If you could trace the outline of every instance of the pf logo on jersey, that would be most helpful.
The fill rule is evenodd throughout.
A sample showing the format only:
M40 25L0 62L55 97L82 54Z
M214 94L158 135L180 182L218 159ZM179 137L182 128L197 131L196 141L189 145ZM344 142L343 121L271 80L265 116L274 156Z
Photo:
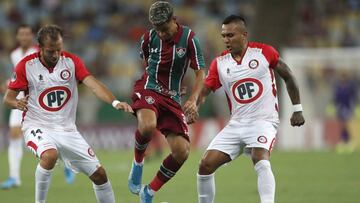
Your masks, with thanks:
M71 96L71 92L69 88L62 86L57 86L46 89L42 92L39 97L39 103L42 108L49 111L59 111L69 100Z
M254 101L260 97L262 95L263 91L263 87L262 83L258 80L254 78L246 78L238 81L233 84L231 90L232 88L232 93L234 98L238 103L242 104L246 104Z

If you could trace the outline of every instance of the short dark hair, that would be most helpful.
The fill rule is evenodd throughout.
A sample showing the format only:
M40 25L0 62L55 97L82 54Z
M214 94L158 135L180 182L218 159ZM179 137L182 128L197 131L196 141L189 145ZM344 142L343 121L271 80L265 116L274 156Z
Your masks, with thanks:
M225 25L233 22L237 23L238 22L243 22L246 27L246 21L244 17L237 15L230 15L228 16L224 19L222 24L226 24Z
M24 24L19 24L16 28L16 34L20 29L24 28L28 28L32 31L31 32L33 31L31 26L27 24L23 23Z
M157 26L161 25L170 21L173 16L174 10L173 12L173 7L169 2L163 1L158 1L151 5L151 6L149 10L149 20L153 25Z
M46 25L41 28L40 29L37 34L37 40L40 46L44 46L44 41L48 38L46 37L50 37L51 40L56 40L60 37L59 36L63 37L63 29L56 25Z

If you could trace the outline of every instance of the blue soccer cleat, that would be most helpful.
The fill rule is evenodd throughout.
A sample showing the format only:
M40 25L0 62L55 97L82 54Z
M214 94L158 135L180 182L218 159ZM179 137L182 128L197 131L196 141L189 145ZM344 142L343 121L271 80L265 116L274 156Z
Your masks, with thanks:
M131 193L135 194L139 194L139 193L141 189L141 184L143 168L143 164L135 164L135 161L133 161L131 170L129 175L128 182L128 187Z
M74 179L74 174L72 170L70 168L64 167L64 172L66 181L68 184L72 184L73 183L75 178Z
M146 185L142 187L139 194L140 198L140 203L152 203L153 195L152 196L149 192L149 187L150 186Z
M0 184L0 189L7 190L5 189L10 189L15 187L19 187L21 184L20 182L15 180L14 178L10 177L8 179Z

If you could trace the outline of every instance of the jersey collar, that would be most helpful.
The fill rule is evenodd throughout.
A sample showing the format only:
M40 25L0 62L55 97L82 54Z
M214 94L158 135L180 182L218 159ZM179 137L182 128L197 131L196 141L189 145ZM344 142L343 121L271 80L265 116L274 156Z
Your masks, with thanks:
M172 40L176 45L180 40L183 32L183 28L180 24L176 23L177 25L177 33L173 36Z

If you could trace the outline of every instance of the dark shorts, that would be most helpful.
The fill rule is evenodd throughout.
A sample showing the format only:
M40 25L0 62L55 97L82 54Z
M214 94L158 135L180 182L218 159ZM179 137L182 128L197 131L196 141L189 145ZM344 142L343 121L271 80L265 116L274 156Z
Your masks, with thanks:
M138 91L134 91L132 98L133 104L131 105L134 111L141 109L148 109L152 110L156 113L157 121L157 128L160 132L166 136L171 133L177 134L181 134L183 137L189 141L188 128L186 123L186 119L182 109L180 105L172 99L155 92L151 90L140 90Z

